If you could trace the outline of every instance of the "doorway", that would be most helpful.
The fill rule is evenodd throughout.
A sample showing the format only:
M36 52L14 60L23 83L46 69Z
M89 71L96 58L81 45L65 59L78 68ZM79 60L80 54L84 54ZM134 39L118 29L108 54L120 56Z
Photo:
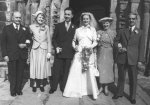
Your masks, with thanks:
M108 16L109 16L110 12L110 10L111 0L70 0L70 7L73 8L74 12L74 16L73 21L75 25L76 23L77 27L79 24L79 20L81 19L79 19L82 12L89 12L93 13L93 14L97 21L102 18Z

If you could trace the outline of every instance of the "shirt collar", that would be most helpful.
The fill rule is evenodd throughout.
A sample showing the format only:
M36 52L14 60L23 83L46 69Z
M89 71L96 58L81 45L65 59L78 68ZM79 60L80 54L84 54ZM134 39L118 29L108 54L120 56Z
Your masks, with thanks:
M14 28L16 29L18 25L18 31L20 27L21 26L14 23L13 24Z
M70 27L71 22L72 21L68 22L65 21L65 25L69 25Z
M130 29L131 28L132 32L135 28L135 25L133 26L128 28Z

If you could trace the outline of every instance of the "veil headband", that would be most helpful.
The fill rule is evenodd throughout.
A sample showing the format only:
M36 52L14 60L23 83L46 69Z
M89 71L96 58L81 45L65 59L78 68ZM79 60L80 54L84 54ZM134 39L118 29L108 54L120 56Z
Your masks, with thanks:
M96 20L93 14L89 12L83 12L80 17L80 26L83 26L83 17L84 15L88 15L91 19L90 22L90 26L95 27L93 28L98 29L99 28Z

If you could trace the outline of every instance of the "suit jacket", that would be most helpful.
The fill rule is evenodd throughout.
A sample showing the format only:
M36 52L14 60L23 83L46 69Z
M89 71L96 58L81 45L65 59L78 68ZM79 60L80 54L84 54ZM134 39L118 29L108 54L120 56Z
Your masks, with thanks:
M19 59L19 58L23 59L27 59L28 52L27 48L22 48L24 49L19 48L19 44L25 44L26 40L31 40L30 36L30 32L29 32L28 28L24 27L25 26L20 25L19 31L17 32L13 25L14 24L10 24L10 25L4 27L2 33L1 41L2 55L3 57L8 56L10 61Z
M128 28L124 29L121 29L118 33L118 34L115 39L114 43L115 47L119 48L118 47L118 43L120 43L123 45L121 46L127 49L127 51L125 52L118 52L117 58L117 62L121 64L125 64L127 61L129 65L136 65L138 61L139 62L144 62L144 48L145 50L144 36L142 35L142 31L136 27L135 27L133 31L130 33Z
M75 50L74 52L74 50L72 46L72 41L74 37L76 27L75 29L75 27L71 22L71 24L67 32L65 25L65 22L61 22L63 23L58 23L55 27L54 34L52 39L52 43L56 51L56 47L58 47L62 48L62 52L58 54L55 53L56 56L54 57L63 58L73 58Z
M30 25L31 34L32 32L33 34L33 42L32 49L35 49L39 47L43 49L48 50L48 52L51 52L51 42L50 38L51 40L50 36L49 27L46 25L43 26L43 30L41 30L39 25L35 24L34 24Z

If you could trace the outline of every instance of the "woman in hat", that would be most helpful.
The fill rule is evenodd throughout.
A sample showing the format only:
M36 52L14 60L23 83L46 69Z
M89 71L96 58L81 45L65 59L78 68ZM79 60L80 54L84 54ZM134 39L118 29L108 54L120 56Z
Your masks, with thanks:
M101 93L103 91L106 96L109 94L108 91L108 86L109 84L114 82L113 63L114 65L113 52L113 42L114 38L116 35L116 33L110 29L111 24L113 20L113 19L109 17L106 17L99 20L99 21L102 25L102 29L98 31L97 30L98 39L97 56L97 65L99 72L99 76L100 88L99 92Z
M50 62L51 52L51 39L48 25L45 24L45 16L43 12L42 11L38 11L32 16L35 16L35 23L34 23L31 25L30 26L31 33L33 34L32 39L33 39L33 43L30 54L30 73L31 83L32 91L35 92L36 92L36 88L39 87L42 92L44 91L44 87L46 83L46 78L47 80L48 76L51 76Z

